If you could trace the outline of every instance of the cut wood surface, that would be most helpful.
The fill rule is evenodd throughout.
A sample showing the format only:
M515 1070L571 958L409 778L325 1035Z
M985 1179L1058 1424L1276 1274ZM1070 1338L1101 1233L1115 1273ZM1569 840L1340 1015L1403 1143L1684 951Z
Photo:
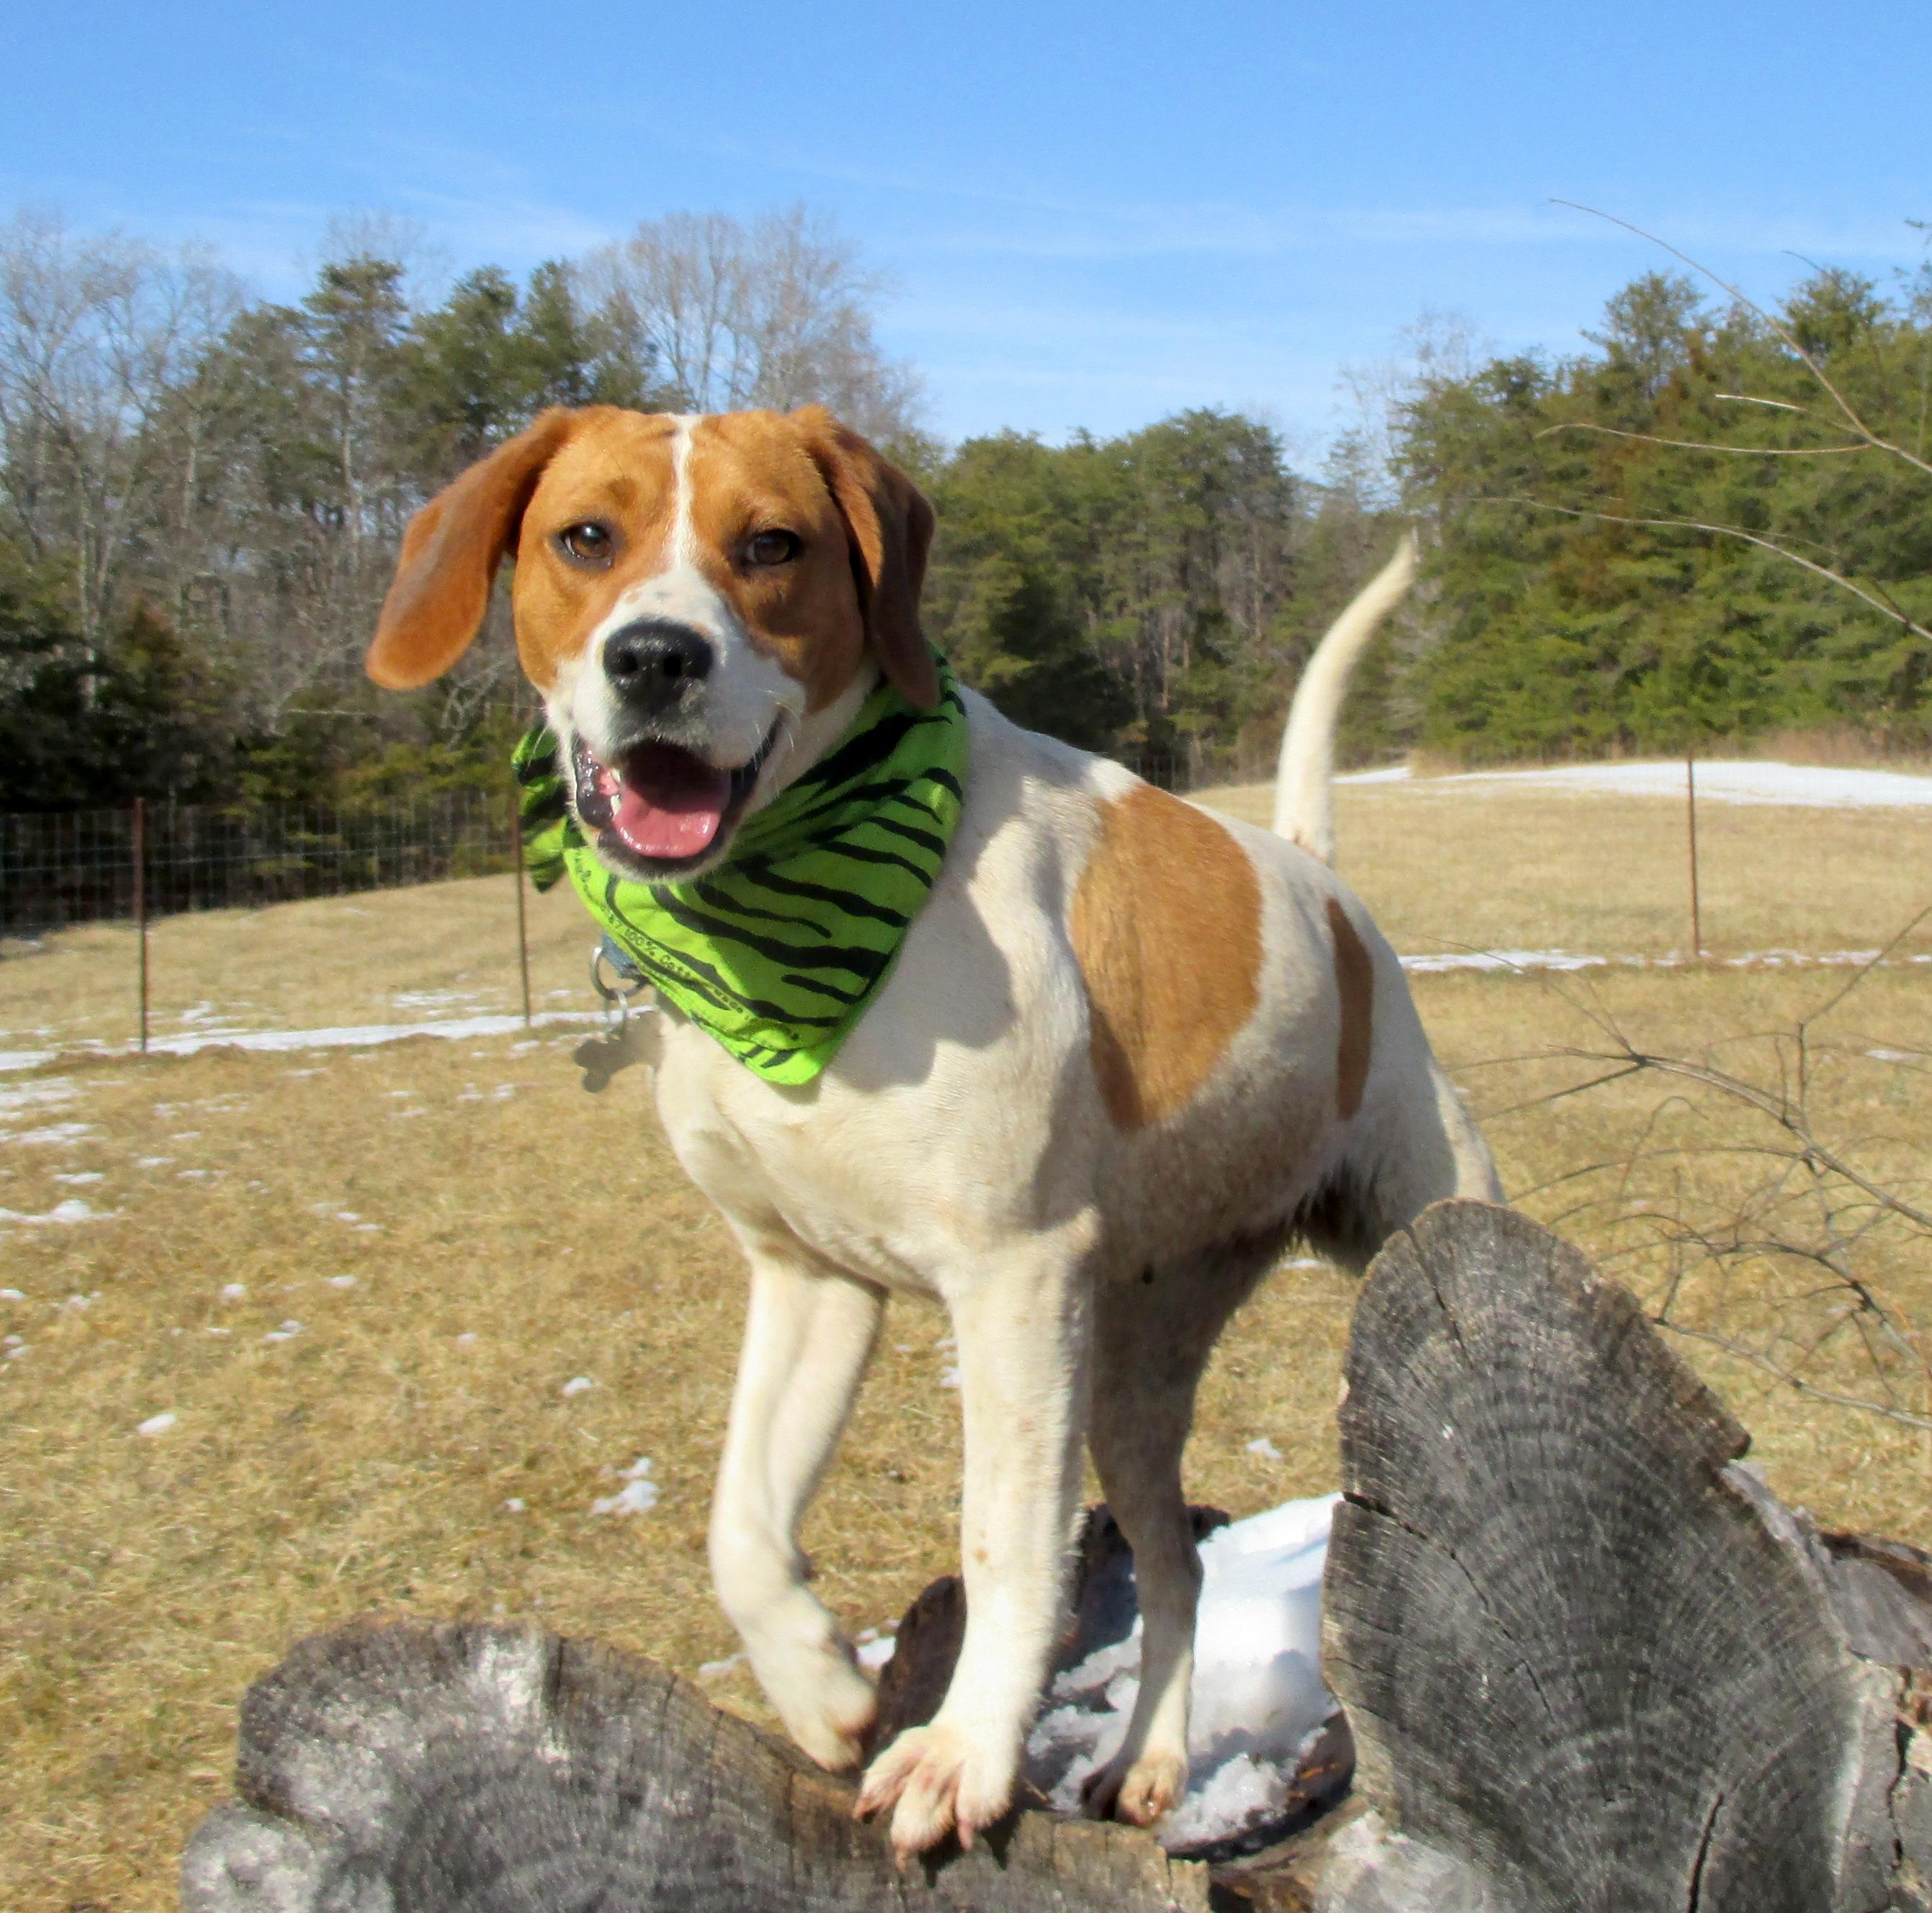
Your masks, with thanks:
M183 1861L186 1913L700 1909L1256 1908L1298 1913L1932 1913L1932 1570L1913 1549L1817 1531L1740 1466L1744 1432L1661 1342L1630 1299L1550 1234L1508 1210L1462 1202L1433 1209L1378 1258L1358 1311L1341 1420L1344 1483L1324 1585L1324 1672L1348 1708L1360 1762L1348 1798L1274 1849L1215 1867L1168 1858L1148 1834L1022 1811L970 1855L949 1848L902 1877L880 1830L852 1822L853 1790L648 1661L509 1628L415 1624L351 1629L302 1644L244 1702L236 1800L203 1823ZM937 1582L911 1613L881 1696L896 1723L920 1717L942 1687L959 1618L957 1590ZM1082 1627L1123 1627L1117 1539L1091 1522L1082 1550Z
M237 1802L218 1810L197 1831L183 1861L183 1906L194 1913L709 1913L934 1907L1133 1913L1208 1907L1206 1867L1171 1861L1146 1834L1024 1813L967 1853L896 1873L884 1828L853 1821L853 1785L821 1774L790 1747L712 1707L691 1684L652 1663L587 1645L502 1628L402 1625L342 1631L304 1643L250 1691L243 1710Z
M1772 1913L1925 1906L1924 1739L1913 1735L1917 1688L1900 1667L1928 1657L1923 1563L1908 1552L1825 1542L1737 1464L1748 1438L1714 1396L1668 1351L1630 1297L1550 1234L1507 1210L1456 1202L1430 1210L1378 1258L1354 1324L1340 1420L1344 1485L1324 1583L1324 1670L1357 1733L1359 1792L1378 1811L1334 1839L1319 1904L1351 1913L1386 1907Z

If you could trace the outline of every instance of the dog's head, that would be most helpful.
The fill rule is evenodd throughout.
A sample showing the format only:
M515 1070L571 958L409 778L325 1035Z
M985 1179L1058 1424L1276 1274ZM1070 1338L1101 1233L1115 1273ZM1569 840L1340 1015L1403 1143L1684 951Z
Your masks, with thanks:
M686 418L595 407L548 412L426 503L410 523L366 664L370 677L388 688L413 688L448 670L476 636L502 558L516 558L512 600L518 652L562 745L575 811L600 856L618 873L656 882L692 874L720 860L740 822L833 742L880 670L922 709L937 702L938 678L918 624L918 602L934 517L910 481L822 409Z

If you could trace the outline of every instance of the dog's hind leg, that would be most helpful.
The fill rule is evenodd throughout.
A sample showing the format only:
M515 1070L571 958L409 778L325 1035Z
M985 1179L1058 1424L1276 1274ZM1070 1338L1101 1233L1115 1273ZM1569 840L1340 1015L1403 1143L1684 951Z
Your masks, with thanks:
M1148 1269L1108 1283L1100 1302L1089 1444L1108 1504L1131 1549L1143 1627L1140 1686L1132 1717L1118 1752L1086 1783L1088 1811L1150 1826L1180 1801L1188 1777L1188 1710L1201 1568L1183 1486L1181 1463L1200 1378L1225 1321L1274 1260L1280 1243L1269 1240L1217 1249L1168 1270Z
M738 1630L759 1681L796 1744L820 1765L836 1770L856 1765L876 1711L873 1691L832 1615L806 1586L806 1565L796 1543L799 1525L833 1453L876 1341L886 1299L881 1290L811 1263L788 1241L740 1230L752 1267L747 1324L710 1525L710 1561L719 1600Z
M1430 1204L1454 1197L1499 1203L1505 1200L1491 1153L1478 1128L1440 1064L1425 1053L1418 1073L1362 1120L1362 1132L1346 1158L1306 1201L1296 1219L1296 1230L1317 1252L1356 1273L1364 1271L1390 1235L1406 1227Z

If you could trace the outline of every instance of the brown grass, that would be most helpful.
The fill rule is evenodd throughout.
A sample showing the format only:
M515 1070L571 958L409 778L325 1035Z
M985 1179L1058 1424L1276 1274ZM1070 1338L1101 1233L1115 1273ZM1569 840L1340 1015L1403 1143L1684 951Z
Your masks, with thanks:
M0 1329L27 1345L0 1375L0 1873L21 1908L170 1906L182 1839L230 1783L236 1700L295 1637L362 1612L526 1615L698 1669L734 1650L708 1588L702 1537L742 1303L729 1239L668 1156L634 1072L588 1098L568 1060L572 1033L285 1055L79 1059L0 1079L0 1207L34 1216L84 1200L103 1219L5 1229ZM1580 1003L1612 1012L1656 1045L1755 1065L1736 1033L1780 1026L1844 979L1819 973L1689 970L1418 979L1424 1016L1489 1120L1507 1183L1594 1254L1630 1252L1639 1238L1559 1177L1630 1153L1665 1093L1646 1081L1502 1114L1566 1078L1562 1062L1492 1063L1590 1037ZM1408 948L1462 942L1669 949L1674 902L1653 864L1670 847L1667 805L1486 797L1454 803L1373 788L1344 793L1344 863ZM294 1026L396 1018L399 991L465 989L495 1009L514 1001L508 887L499 881L334 904L164 924L156 936L156 996L175 1018L201 1000ZM826 1598L857 1629L885 1621L955 1558L958 1427L938 1315L896 1303L880 1359L808 1534ZM1333 1484L1332 1405L1353 1285L1324 1268L1278 1273L1231 1330L1206 1386L1189 1461L1191 1492L1240 1514ZM1926 826L1865 816L1748 811L1718 832L1727 943L1830 949L1877 942L1924 899ZM1821 1408L1742 1366L1689 1348L1750 1427L1775 1486L1834 1522L1932 1543L1924 1440L1894 1425ZM1932 1085L1865 1052L1924 1036L1930 976L1922 967L1876 973L1831 1020L1818 1110L1886 1174L1923 1181ZM0 968L0 1048L108 1033L125 940L104 930L57 940ZM580 1006L584 924L561 901L539 907L539 988ZM1750 1171L1741 1159L1694 1156L1654 1187L1720 1213ZM650 1514L623 1520L589 1512L638 1455L651 1456L664 1498ZM1878 1266L1921 1321L1932 1314L1932 1270L1881 1240ZM1743 1136L1736 1113L1697 1099L1666 1118L1694 1145ZM726 1705L760 1711L741 1665L703 1677ZM1642 1289L1661 1275L1647 1248L1616 1265Z
M1675 799L1612 797L1490 785L1479 789L1426 783L1342 786L1336 793L1339 866L1399 950L1564 949L1576 952L1658 955L1690 950L1689 894L1684 806ZM1705 802L1698 814L1702 925L1706 952L1726 957L1778 949L1817 953L1878 948L1932 897L1932 814L1923 811L1826 810ZM1272 803L1268 787L1252 784L1202 793L1199 801L1264 825Z

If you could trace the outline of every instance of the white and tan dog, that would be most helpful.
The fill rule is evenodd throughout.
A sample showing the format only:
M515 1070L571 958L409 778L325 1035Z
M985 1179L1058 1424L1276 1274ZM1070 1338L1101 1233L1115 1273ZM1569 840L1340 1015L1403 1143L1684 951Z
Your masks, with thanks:
M1332 730L1348 665L1408 580L1406 552L1341 619L1305 676L1288 724L1274 835L1199 811L1106 762L1018 727L970 691L965 807L940 876L890 978L830 1066L808 1087L775 1087L668 1013L655 1092L671 1147L740 1237L751 1269L748 1318L710 1531L715 1582L764 1689L800 1747L828 1768L857 1763L874 1716L874 1696L832 1617L808 1589L796 1535L837 1441L895 1290L938 1299L957 1333L966 1438L962 1550L969 1619L957 1669L937 1717L880 1752L863 1780L860 1811L890 1808L902 1855L986 1827L1004 1813L1059 1629L1084 1441L1134 1556L1145 1627L1140 1695L1120 1752L1090 1792L1094 1809L1150 1823L1184 1789L1193 1620L1199 1577L1179 1468L1199 1375L1226 1317L1295 1236L1355 1267L1432 1201L1498 1194L1489 1153L1431 1054L1396 960L1352 893L1328 869ZM917 609L933 514L909 481L820 409L688 418L596 409L548 413L426 505L410 526L368 663L379 683L412 687L446 670L474 637L500 559L514 553L516 640L571 760L579 817L611 868L647 880L701 870L727 856L736 824L827 750L884 673L922 706L937 695Z

